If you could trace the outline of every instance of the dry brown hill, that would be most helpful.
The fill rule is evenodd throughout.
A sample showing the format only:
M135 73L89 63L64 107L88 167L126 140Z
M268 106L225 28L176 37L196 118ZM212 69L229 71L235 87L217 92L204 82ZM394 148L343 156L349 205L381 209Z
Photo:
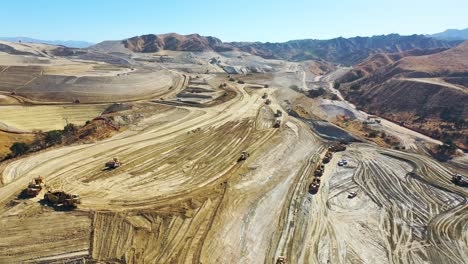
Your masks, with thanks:
M468 41L454 48L444 51L422 56L405 56L400 59L394 55L383 55L375 56L363 63L357 65L353 71L339 80L342 84L340 89L345 93L348 99L356 104L361 108L401 123L429 135L443 139L453 139L459 146L466 147L468 143Z

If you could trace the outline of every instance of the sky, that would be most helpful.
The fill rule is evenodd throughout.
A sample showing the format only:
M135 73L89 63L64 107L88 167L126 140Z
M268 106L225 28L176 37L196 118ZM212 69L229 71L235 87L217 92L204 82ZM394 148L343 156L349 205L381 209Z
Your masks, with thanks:
M468 28L468 0L287 0L283 1L275 0L145 0L74 0L6 0L0 4L0 37L29 37L46 40L82 40L96 43L105 40L118 40L144 34L155 34L175 32L181 34L198 33L202 35L217 37L224 41L247 41L280 42L296 39L328 39L338 37L368 36L395 33L404 35L437 33L450 28L461 29Z

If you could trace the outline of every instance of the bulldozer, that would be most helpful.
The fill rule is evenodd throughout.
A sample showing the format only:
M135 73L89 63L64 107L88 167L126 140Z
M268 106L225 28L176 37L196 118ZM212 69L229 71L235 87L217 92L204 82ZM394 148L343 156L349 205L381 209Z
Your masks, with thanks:
M452 182L457 185L463 187L467 187L468 185L468 179L464 176L460 174L456 174L452 176Z
M105 163L105 167L109 169L114 169L120 167L122 165L118 158L113 158L113 159Z
M29 184L27 188L24 192L25 195L26 193L26 196L33 197L37 196L45 186L45 181L44 177L40 176L34 178L33 179Z
M286 264L287 262L287 260L285 256L279 256L277 259L276 264Z
M80 195L70 194L63 191L48 191L44 196L44 201L51 204L56 205L61 205L64 207L75 207L79 204L81 204L81 198L78 196Z
M244 151L242 151L241 155L238 160L238 162L240 162L247 159L250 155L248 152Z
M323 175L324 169L324 165L319 165L314 172L314 175L317 177L321 177Z
M309 193L314 194L318 192L320 185L320 178L316 178L318 177L314 178L312 182L309 186Z

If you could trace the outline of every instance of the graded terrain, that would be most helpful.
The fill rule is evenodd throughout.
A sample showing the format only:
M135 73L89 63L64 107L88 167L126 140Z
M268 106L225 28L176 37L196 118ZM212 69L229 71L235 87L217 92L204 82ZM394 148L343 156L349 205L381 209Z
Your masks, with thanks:
M380 117L363 112L347 100L333 84L356 70L322 60L290 61L247 52L244 44L231 44L229 49L215 38L201 39L199 35L175 36L137 37L120 42L104 42L88 49L75 49L39 44L1 42L0 59L0 136L11 135L8 142L16 141L39 130L47 131L63 128L67 121L80 126L97 117L117 123L127 128L108 138L57 146L0 162L0 222L3 227L0 237L0 263L277 263L278 258L287 257L287 263L464 263L468 257L468 190L451 182L453 173L468 173L465 153L450 163L438 162L427 151L443 142ZM81 202L75 209L47 204L43 199L46 188L79 195ZM36 197L24 197L21 192L39 175L45 178L46 186ZM116 168L106 168L106 162L115 157L122 163ZM455 85L457 93L466 94L466 87L444 81L444 85ZM401 80L417 84L438 81L429 79ZM131 106L116 111L116 101ZM432 56L449 48L442 43L438 50ZM319 190L310 187L320 180ZM418 43L439 43L417 39ZM421 57L403 60L408 63Z

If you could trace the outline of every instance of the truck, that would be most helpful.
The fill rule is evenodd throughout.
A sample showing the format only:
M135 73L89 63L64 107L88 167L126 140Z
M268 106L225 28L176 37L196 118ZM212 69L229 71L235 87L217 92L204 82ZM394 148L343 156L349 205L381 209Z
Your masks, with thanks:
M468 185L468 178L465 176L457 173L452 176L452 182L456 185L463 187L467 187Z
M24 194L29 197L34 197L38 195L44 187L45 185L45 181L44 177L40 176L33 178L33 180L29 183L28 187L24 190Z
M113 159L105 163L105 167L108 169L114 169L120 167L122 165L118 158L113 158Z
M64 207L73 207L71 208L77 207L78 204L81 204L81 199L79 195L74 194L70 194L66 192L62 191L48 191L44 196L44 201L48 203L56 206L60 205Z

